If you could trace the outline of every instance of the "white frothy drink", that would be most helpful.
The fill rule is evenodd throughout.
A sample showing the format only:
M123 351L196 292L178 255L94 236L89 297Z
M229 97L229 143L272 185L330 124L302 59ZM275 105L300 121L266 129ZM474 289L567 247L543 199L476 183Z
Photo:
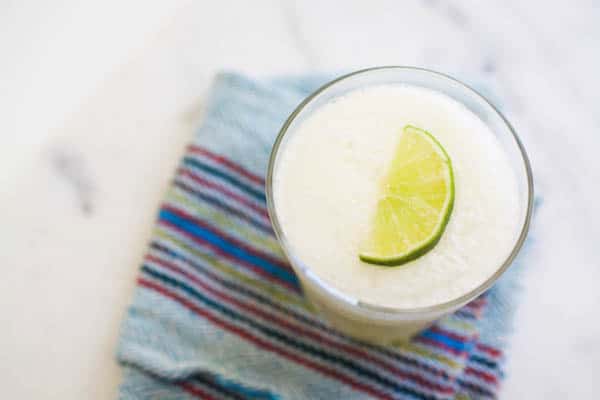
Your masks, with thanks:
M517 184L515 174L502 147L485 123L463 105L443 94L423 88L400 85L380 85L355 90L326 104L304 119L293 131L289 132L278 154L273 177L273 193L276 210L282 230L287 239L290 253L324 282L350 297L379 306L399 308L427 307L453 300L477 287L493 275L507 257L515 242L521 222ZM370 227L379 196L378 191L392 160L403 127L408 124L427 130L437 138L451 158L455 177L455 205L446 229L439 242L431 251L411 262L395 267L377 266L360 261L358 255Z

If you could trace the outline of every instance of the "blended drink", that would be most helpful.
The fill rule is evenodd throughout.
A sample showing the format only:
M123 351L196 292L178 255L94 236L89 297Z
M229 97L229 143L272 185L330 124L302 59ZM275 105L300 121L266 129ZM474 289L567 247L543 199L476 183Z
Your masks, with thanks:
M522 210L515 173L503 148L494 134L481 119L459 102L441 93L421 87L396 84L386 84L354 89L318 107L289 131L280 146L274 165L272 184L273 205L293 263L302 265L303 271L344 297L377 307L402 310L429 307L454 300L478 287L495 273L513 249L523 223ZM332 322L350 334L370 340L387 342L412 334L440 315L409 316L398 320L369 316L367 311L354 315L300 274L306 292Z

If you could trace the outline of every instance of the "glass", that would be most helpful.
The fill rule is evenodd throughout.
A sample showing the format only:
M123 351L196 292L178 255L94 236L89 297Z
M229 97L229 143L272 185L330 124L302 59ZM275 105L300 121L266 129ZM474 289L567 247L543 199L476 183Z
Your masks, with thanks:
M305 295L332 325L349 335L372 342L385 344L406 339L428 326L441 317L454 311L474 299L492 286L507 269L521 248L528 232L533 204L533 180L529 161L523 145L507 119L486 99L472 88L449 76L429 70L411 67L390 66L370 68L347 74L324 85L304 100L286 120L277 137L272 150L267 174L266 191L269 214L277 237L303 287ZM520 232L511 251L493 275L476 288L450 301L421 308L391 308L365 302L341 292L320 279L312 270L294 255L280 224L273 198L273 177L280 149L285 144L288 134L316 109L336 98L358 88L384 84L403 84L427 88L443 93L464 105L479 117L497 137L513 166L518 185L521 225Z

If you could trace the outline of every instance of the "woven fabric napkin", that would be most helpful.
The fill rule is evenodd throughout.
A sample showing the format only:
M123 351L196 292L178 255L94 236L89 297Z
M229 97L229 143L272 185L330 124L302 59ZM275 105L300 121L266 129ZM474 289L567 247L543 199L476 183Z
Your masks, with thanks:
M496 398L503 373L504 350L509 329L520 266L514 264L492 290L441 321L406 344L394 347L384 347L361 343L333 329L315 313L303 297L296 278L278 245L270 224L265 204L264 177L271 147L282 123L300 101L326 80L314 76L261 80L252 80L239 75L227 73L218 76L214 82L204 122L186 151L159 212L153 236L142 264L135 295L123 324L117 356L125 371L119 394L121 399L407 399Z

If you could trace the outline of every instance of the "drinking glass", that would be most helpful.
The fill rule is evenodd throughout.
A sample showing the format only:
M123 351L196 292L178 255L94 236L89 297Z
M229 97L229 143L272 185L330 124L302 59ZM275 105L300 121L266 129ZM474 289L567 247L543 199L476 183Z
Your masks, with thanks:
M474 89L451 77L441 73L414 67L388 66L365 69L342 76L326 84L305 99L292 113L283 125L277 137L272 150L267 174L266 191L269 214L278 239L301 283L305 296L334 327L351 336L367 341L384 344L405 340L431 324L439 318L456 310L480 295L492 286L509 267L524 243L530 223L533 200L533 183L530 165L525 149L512 126L499 110ZM520 212L520 232L503 262L497 266L495 273L475 288L449 301L425 307L411 308L393 308L370 303L338 290L322 280L312 269L296 256L278 217L276 201L273 195L273 177L278 166L280 150L284 147L289 136L294 135L300 123L323 105L351 91L370 86L388 84L401 84L427 88L444 94L461 103L478 116L495 135L510 161L517 181Z

